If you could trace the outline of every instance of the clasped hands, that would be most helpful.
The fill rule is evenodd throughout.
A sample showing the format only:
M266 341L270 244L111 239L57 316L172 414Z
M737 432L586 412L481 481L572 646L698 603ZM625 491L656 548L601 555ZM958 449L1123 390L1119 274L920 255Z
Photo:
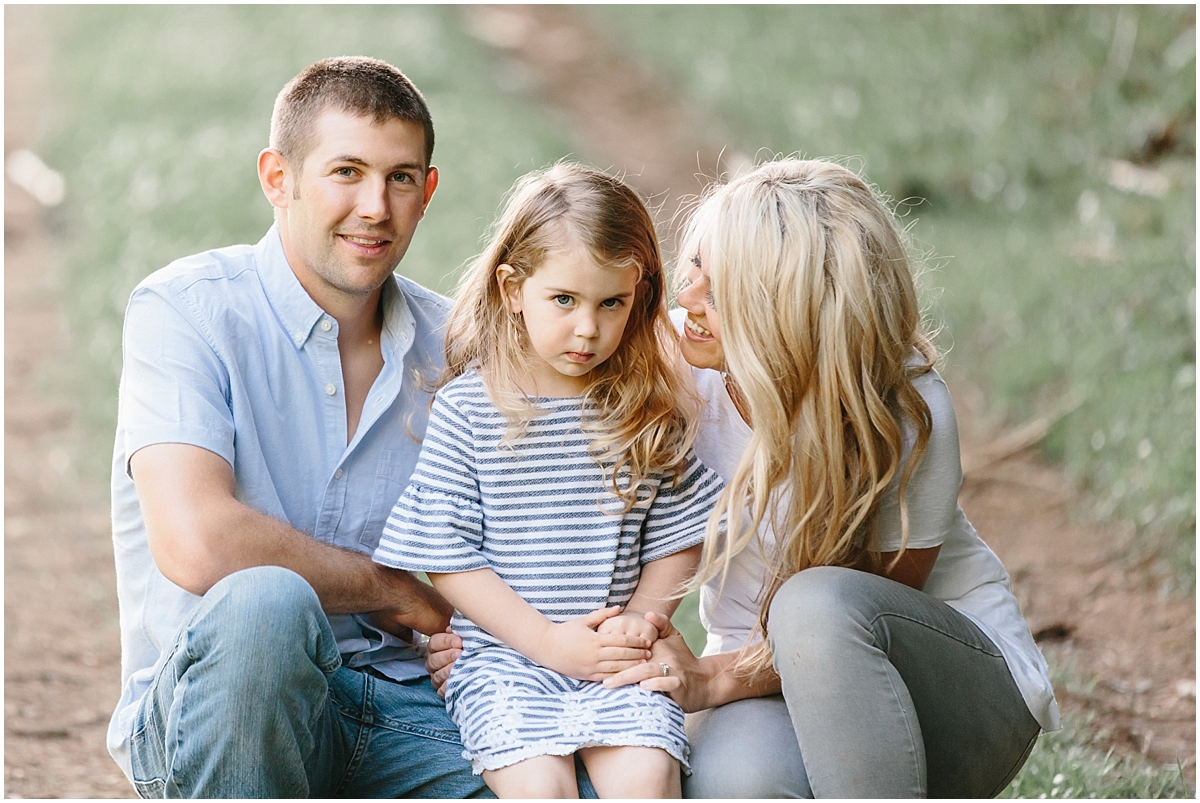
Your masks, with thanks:
M550 625L542 638L536 656L527 656L560 673L580 680L603 681L606 687L613 688L638 683L648 690L671 692L678 690L683 682L678 673L664 674L662 663L674 668L682 664L681 647L692 658L690 651L667 617L653 612L640 615L615 606L597 610L585 616ZM443 697L453 664L462 653L462 638L448 631L431 635L428 645L426 668L439 695Z

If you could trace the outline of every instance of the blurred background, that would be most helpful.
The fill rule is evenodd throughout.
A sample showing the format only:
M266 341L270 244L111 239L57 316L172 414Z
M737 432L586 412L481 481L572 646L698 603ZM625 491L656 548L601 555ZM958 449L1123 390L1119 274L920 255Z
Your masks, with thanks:
M1117 528L1122 566L1141 572L1152 594L1195 602L1195 6L569 6L6 6L6 579L6 785L11 796L131 795L112 766L79 760L54 768L48 755L72 755L76 731L12 724L43 719L48 682L35 669L64 639L35 614L20 577L42 577L28 588L89 599L88 646L62 694L90 696L82 726L99 737L116 696L116 619L104 520L125 304L137 281L181 255L260 238L272 221L254 170L278 89L305 65L324 56L367 54L396 64L422 89L434 114L441 185L400 271L448 294L462 265L479 250L504 194L519 175L567 156L622 173L652 201L668 248L686 201L711 181L780 154L836 158L861 171L894 201L913 241L927 313L945 355L943 371L974 432L1009 434L1016 449L1035 448L1075 492L1068 515L1083 526ZM1183 796L1194 773L1194 754L1178 757L1188 772L1106 754L1082 716L1055 742L1046 738L1008 793L1021 796ZM100 523L76 536L78 562L47 571L46 508L71 514L52 521L65 532L82 520ZM17 329L15 305L60 314L62 347L37 358L59 324L36 318ZM12 272L18 246L36 266L19 286ZM14 385L34 388L52 403L14 401ZM13 462L22 451L49 468L36 476Z

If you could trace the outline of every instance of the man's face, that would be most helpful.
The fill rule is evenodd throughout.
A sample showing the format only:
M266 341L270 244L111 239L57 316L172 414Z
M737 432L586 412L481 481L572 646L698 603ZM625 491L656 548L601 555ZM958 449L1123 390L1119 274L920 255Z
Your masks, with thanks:
M314 123L313 146L300 165L284 164L282 189L271 201L282 211L279 217L281 236L288 261L307 292L322 306L336 306L339 299L374 294L392 273L406 251L437 184L437 168L425 168L424 131L419 123L392 119L382 123L329 108Z

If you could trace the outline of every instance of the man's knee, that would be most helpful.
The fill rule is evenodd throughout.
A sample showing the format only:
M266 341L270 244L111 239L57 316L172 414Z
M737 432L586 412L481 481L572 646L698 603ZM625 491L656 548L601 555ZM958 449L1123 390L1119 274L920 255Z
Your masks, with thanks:
M203 603L206 635L195 634L200 642L238 656L237 660L252 663L262 660L273 666L279 666L284 655L302 659L303 652L315 663L330 672L336 669L337 651L317 594L305 579L291 570L275 566L259 566L232 573L217 583L205 594Z

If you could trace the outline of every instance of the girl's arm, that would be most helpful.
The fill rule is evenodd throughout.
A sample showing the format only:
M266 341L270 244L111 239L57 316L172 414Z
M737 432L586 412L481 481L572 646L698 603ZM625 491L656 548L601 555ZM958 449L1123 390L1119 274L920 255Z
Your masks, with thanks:
M646 563L642 568L637 588L621 615L605 621L598 629L603 633L625 633L629 635L642 635L652 641L658 638L659 630L647 621L645 614L654 613L670 619L681 601L680 592L694 574L699 562L702 546L700 544Z
M454 573L428 573L434 588L471 621L531 660L569 677L581 680L598 681L612 674L637 665L650 658L649 639L620 633L606 634L596 632L596 628L607 619L621 613L618 607L600 609L585 616L555 624L522 598L490 568Z

